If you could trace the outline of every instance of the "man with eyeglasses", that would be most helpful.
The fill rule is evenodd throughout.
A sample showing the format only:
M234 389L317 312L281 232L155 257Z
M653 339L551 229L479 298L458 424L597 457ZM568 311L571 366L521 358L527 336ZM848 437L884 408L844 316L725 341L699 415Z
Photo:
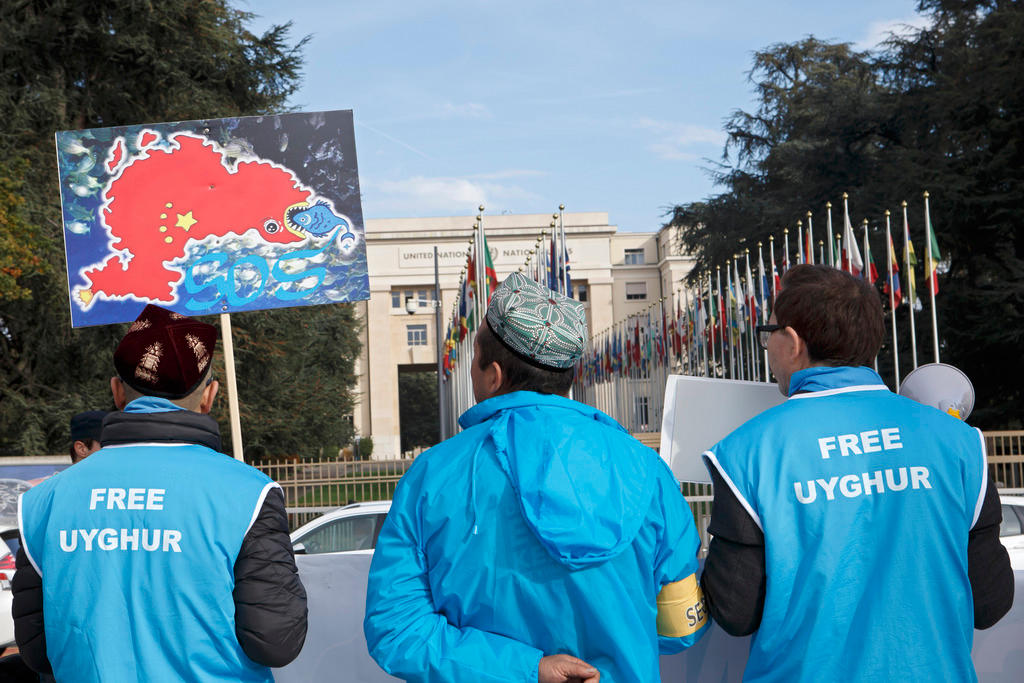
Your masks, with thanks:
M281 488L261 472L220 452L219 425L209 414L219 387L211 372L217 333L213 326L150 304L140 314L116 348L111 389L118 411L105 416L100 451L24 493L18 504L22 540L12 587L16 642L26 663L37 672L54 675L58 681L273 681L270 666L283 666L298 656L307 628L306 594L296 571Z
M758 337L786 402L749 421L703 455L716 491L709 530L713 536L701 581L711 617L732 635L753 634L745 681L820 681L977 680L971 658L973 629L993 626L1012 605L1014 581L1007 554L998 537L1001 514L996 488L988 480L982 433L938 410L893 394L870 367L885 333L879 294L864 280L828 266L799 265L786 272L769 325L758 327Z

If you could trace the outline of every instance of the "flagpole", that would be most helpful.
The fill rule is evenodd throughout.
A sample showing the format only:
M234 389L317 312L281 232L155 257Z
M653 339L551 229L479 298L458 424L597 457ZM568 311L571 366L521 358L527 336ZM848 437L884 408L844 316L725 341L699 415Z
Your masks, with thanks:
M713 293L711 274L710 269L707 272L708 300L705 329L707 330L708 342L710 349L710 354L705 356L711 358L711 367L706 369L706 376L717 376L717 367L718 359L715 347L715 336L714 327L708 325L712 319ZM698 291L698 296L702 295L702 291ZM694 329L696 335L696 319ZM702 338L701 344L704 343Z
M835 244L832 248L833 254L833 263L835 263L837 254L841 254L842 250L842 234L838 232L835 236ZM833 266L838 269L843 270L841 260L842 262L841 256L838 264Z
M562 262L560 271L561 277L562 293L571 298L571 294L568 290L568 284L567 265L565 262L567 255L566 235L565 235L563 214L565 206L564 204L559 204L559 227L561 244L559 257Z
M886 228L887 271L888 275L887 286L889 293L889 297L891 317L893 349L895 384L895 390L898 394L900 385L900 375L896 321L895 310L895 296L893 282L893 273L892 269L893 259L890 220L890 211L885 209Z
M758 241L758 255L761 296L761 311L760 320L761 324L766 324L768 315L768 303L767 294L765 291L765 286L766 276L764 272L762 248L762 242ZM770 371L766 349L763 350L764 372L764 382L770 382ZM774 275L772 279L774 283Z
M853 267L851 247L852 235L852 226L848 212L848 195L845 191L842 196L844 211L844 229L843 240L845 247L846 259L848 271L851 275L853 272Z
M750 264L749 248L745 248L745 274L747 281L746 286L747 304L749 309L747 313L748 321L748 335L750 353L749 357L750 371L750 379L754 380L759 378L760 372L754 337L754 329L756 321L756 292L754 288Z
M774 244L774 235L770 235L769 238L770 247L771 273L772 299L772 307L774 307L775 299L777 295L777 288L776 277L777 269L775 261Z
M828 260L828 265L835 267L835 259L833 249L834 242L833 239L832 214L831 210L832 206L831 202L826 202L827 216L827 233L829 246L830 250Z
M926 244L926 266L928 285L931 296L931 315L933 331L933 351L935 363L940 363L937 327L936 299L935 301L937 278L937 264L933 263L932 248L933 237L929 205L929 194L926 190L923 194L925 210Z
M815 262L813 254L813 248L814 242L813 237L812 212L808 211L806 215L807 217L807 236L808 258L807 263L814 265Z
M863 227L864 261L862 269L862 276L869 284L873 285L871 278L871 263L870 248L868 238L868 233L869 223L866 217L863 222ZM875 354L873 366L876 373L878 372L878 356Z
M798 220L797 223L798 245L798 264L803 264L807 263L804 246L804 236L802 220Z
M789 259L790 251L788 236L788 228L784 228L784 246L783 261L784 269L783 274L788 271L790 267L790 263Z
M904 248L906 263L906 269L908 288L908 300L911 335L911 342L913 369L918 367L916 340L915 311L917 294L916 296L915 278L911 268L910 257L909 224L907 216L907 202L904 200L902 204L904 224Z

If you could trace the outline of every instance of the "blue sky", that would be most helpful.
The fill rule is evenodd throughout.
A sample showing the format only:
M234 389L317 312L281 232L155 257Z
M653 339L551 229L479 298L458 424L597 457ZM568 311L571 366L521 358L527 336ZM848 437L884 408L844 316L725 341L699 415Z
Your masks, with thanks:
M624 231L656 231L669 205L702 199L716 191L704 169L722 156L724 121L734 109L753 109L752 89L747 79L753 52L778 42L793 42L808 35L870 47L901 24L922 22L910 0L863 0L859 2L777 2L726 0L715 2L557 2L413 1L239 0L237 6L257 14L252 30L292 20L294 36L310 35L302 88L289 103L303 111L353 109L364 214L368 218L469 215L483 202L489 213L547 213L564 202L567 211L608 211L610 221Z

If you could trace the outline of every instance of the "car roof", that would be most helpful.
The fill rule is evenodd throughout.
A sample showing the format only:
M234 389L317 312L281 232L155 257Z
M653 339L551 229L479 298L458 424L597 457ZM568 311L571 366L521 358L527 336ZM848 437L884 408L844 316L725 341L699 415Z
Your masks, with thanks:
M369 501L347 505L327 512L303 525L291 533L290 537L294 539L299 535L304 534L326 522L338 519L357 516L363 514L374 514L387 513L391 506L391 501Z

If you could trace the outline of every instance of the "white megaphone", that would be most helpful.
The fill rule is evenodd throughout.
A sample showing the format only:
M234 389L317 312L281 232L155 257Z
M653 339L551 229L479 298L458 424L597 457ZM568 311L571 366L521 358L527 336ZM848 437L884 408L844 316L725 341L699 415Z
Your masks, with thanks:
M899 394L923 404L934 407L962 420L966 420L974 407L975 393L973 386L966 374L954 366L942 363L934 363L921 366L909 373L901 384Z

